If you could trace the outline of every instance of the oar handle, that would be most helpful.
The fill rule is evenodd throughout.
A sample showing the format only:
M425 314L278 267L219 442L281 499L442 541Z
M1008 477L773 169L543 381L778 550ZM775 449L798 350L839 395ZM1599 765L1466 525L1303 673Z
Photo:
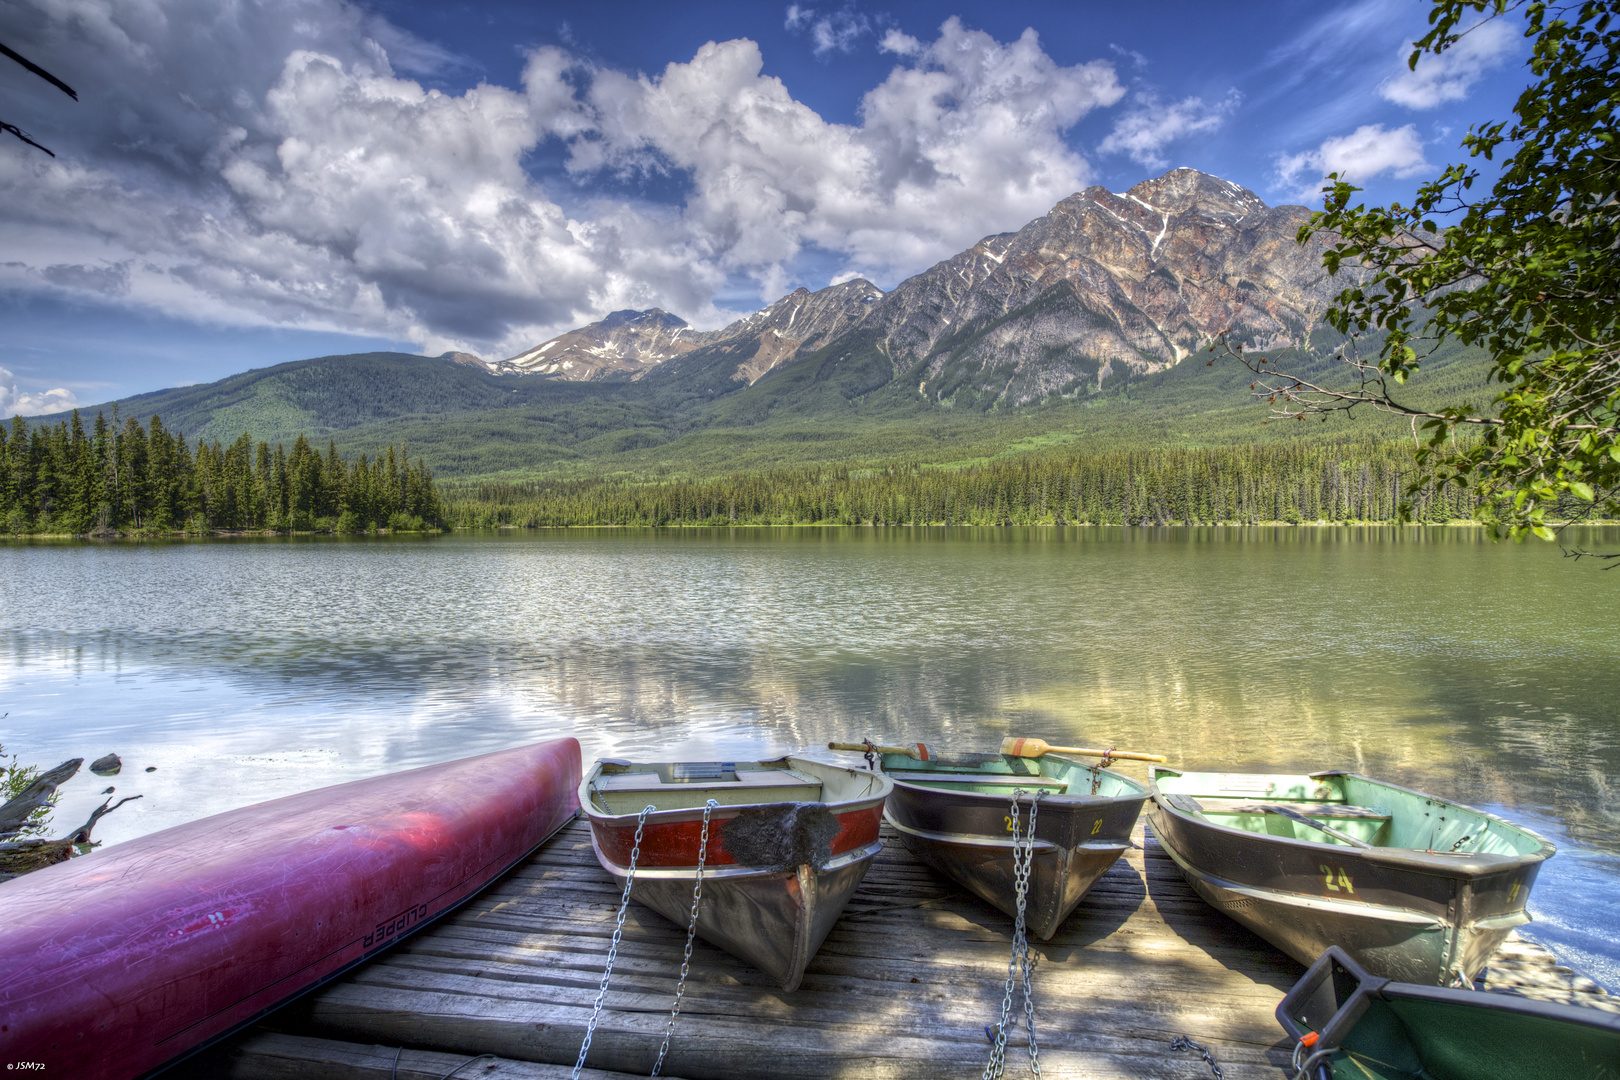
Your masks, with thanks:
M1090 748L1053 746L1038 738L1007 737L1002 742L1001 751L1003 755L1018 757L1039 757L1049 753L1064 753L1118 760L1122 759L1164 763L1168 760L1165 756L1113 749L1107 750Z
M1165 755L1159 755L1115 750L1111 751L1099 749L1058 747L1048 747L1049 752L1072 754L1083 756L1102 757L1110 757L1116 760L1130 760L1166 763L1168 759Z

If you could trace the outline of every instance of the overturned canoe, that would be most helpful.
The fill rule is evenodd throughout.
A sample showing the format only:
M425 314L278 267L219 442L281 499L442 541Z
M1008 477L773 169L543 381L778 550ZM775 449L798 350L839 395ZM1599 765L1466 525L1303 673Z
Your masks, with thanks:
M9 1061L36 1063L47 1074L85 1080L122 1080L147 1073L261 1017L266 1011L360 963L457 906L518 862L576 814L580 745L569 738L324 788L231 811L131 840L0 884L0 1040Z
M760 969L790 991L797 988L805 970L880 849L879 828L882 805L892 785L878 774L791 757L765 762L597 763L582 781L579 797L591 824L593 846L600 865L622 885L629 870L640 812L647 808L631 897L685 928L690 918L704 806L709 798L716 801L705 851L702 899L696 934Z
M1044 941L1053 935L1095 881L1105 873L1125 849L1147 793L1143 784L1114 772L1052 755L1034 759L991 754L975 754L923 761L892 753L882 757L882 767L895 786L883 815L909 848L927 863L1005 913L1016 917L1011 802L1015 790L1027 792L1021 803L1023 828L1035 791L1041 791L1025 916L1029 932Z
M1537 1001L1503 994L1396 982L1372 976L1340 949L1331 946L1280 1002L1275 1015L1297 1045L1295 1060L1308 1080L1620 1080L1620 1015L1591 1008Z
M1335 771L1301 775L1186 773L1155 767L1151 789L1154 802L1149 819L1156 836L1196 891L1217 908L1307 966L1331 946L1336 944L1375 976L1431 985L1468 984L1511 929L1531 920L1524 907L1540 866L1556 849L1535 833L1490 814L1362 776Z

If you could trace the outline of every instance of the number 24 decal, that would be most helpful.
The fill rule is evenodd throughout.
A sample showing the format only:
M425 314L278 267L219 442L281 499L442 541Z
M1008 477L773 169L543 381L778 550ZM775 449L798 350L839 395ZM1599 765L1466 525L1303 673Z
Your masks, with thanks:
M1334 869L1326 865L1319 865L1319 872L1323 873L1327 891L1341 891L1353 894L1354 891L1350 877L1343 868Z

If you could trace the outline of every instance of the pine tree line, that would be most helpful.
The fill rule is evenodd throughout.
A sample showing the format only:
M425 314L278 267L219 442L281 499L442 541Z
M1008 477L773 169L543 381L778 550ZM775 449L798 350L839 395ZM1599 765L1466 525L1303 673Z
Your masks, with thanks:
M442 508L431 470L390 446L352 462L343 460L331 442L324 456L300 434L290 451L243 435L228 447L198 440L194 451L181 432L170 433L156 414L145 427L132 418L118 423L116 412L110 424L99 412L89 433L76 410L68 421L30 427L20 416L0 429L0 533L84 533L99 529L157 532L251 529L355 532L377 528L416 529L442 522Z
M1365 441L1346 443L1313 442L1026 457L949 470L906 464L867 469L811 467L742 474L724 479L647 484L625 479L445 485L445 520L455 527L598 525L850 524L1127 524L1397 521L1404 501L1415 521L1434 522L1469 518L1477 504L1471 492L1454 484L1428 485L1408 493L1417 474L1410 443Z

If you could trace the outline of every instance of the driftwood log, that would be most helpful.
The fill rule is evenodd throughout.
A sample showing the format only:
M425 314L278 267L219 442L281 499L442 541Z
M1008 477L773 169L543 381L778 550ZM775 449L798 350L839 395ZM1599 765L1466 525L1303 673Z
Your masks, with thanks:
M82 826L66 837L54 840L34 839L0 843L0 881L65 861L73 856L77 848L82 855L98 843L91 840L91 830L101 818L125 803L143 797L138 795L124 798L114 805L109 799L96 809Z
M0 838L13 836L24 828L35 811L49 802L56 787L75 775L82 763L83 758L76 758L65 762L35 779L24 791L0 806Z

